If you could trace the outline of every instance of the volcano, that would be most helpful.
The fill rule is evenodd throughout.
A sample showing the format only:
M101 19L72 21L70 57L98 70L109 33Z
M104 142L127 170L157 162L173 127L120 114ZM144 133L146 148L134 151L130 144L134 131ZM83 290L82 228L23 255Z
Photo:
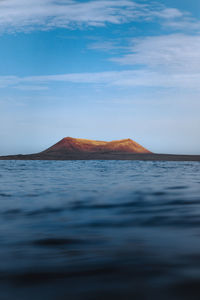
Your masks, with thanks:
M151 152L132 140L130 139L125 139L112 141L108 142L104 141L100 141L76 138L66 137L61 140L57 143L41 153L51 155L59 154L61 155L68 154L78 154L85 153L83 154L96 153L133 153L151 153Z
M111 142L94 140L82 139L78 138L66 137L47 149L41 152L33 154L21 155L23 154L14 155L0 156L0 160L139 160L162 161L200 161L200 155L185 155L163 154L153 153L131 139L125 139L110 141Z

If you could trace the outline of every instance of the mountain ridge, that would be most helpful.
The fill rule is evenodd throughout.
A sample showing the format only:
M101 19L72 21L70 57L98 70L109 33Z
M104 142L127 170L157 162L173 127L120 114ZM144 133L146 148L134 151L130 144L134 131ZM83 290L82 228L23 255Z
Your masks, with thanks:
M111 152L138 153L153 153L142 146L131 139L130 138L110 141L104 141L85 139L79 138L65 137L55 144L42 152L47 154L56 152L65 153L69 152L70 153L74 152L75 153L82 153L80 152L87 153L101 153L105 152L107 153Z
M125 139L110 141L111 142L94 140L67 137L62 139L52 146L41 152L33 154L23 154L14 155L0 156L0 160L64 160L62 161L69 160L130 160L153 161L200 161L200 155L185 155L165 154L153 153L136 142L129 138Z

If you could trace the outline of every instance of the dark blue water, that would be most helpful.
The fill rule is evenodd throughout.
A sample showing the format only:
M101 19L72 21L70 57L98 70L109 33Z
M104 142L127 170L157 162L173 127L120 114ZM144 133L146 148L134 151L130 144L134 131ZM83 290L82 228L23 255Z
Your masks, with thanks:
M200 162L156 162L124 161L0 161L0 299L98 299L200 299Z

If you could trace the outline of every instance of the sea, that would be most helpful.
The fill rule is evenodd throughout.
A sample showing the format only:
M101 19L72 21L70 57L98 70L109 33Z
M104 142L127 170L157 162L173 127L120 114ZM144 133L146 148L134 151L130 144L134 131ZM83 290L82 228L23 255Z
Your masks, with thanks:
M139 299L174 300L181 299L200 299L200 162L130 161L11 161L0 161L0 299L38 300L42 299L55 300L59 299L80 300L121 299L119 300Z

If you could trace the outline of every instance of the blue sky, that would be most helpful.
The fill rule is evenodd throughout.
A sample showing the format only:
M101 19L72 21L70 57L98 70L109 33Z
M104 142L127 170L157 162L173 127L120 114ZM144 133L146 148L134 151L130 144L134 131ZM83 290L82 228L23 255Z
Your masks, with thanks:
M109 0L83 1L67 0L0 0L0 137L1 141L0 154L10 154L39 152L66 136L104 140L131 138L153 151L160 153L175 153L200 154L200 141L199 137L200 119L199 115L200 107L199 93L200 87L200 2L196 0L155 1Z

